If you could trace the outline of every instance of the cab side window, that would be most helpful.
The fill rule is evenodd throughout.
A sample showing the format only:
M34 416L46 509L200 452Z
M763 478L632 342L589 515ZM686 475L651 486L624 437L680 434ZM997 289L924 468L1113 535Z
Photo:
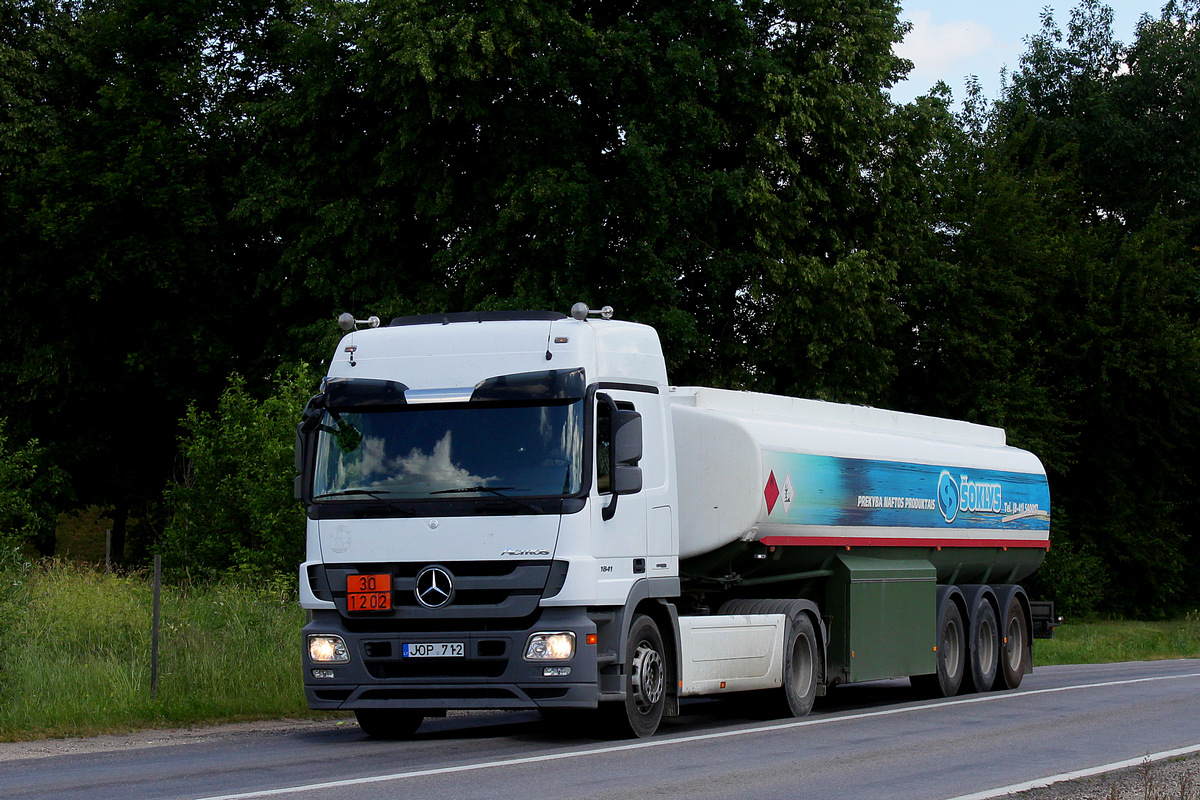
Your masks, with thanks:
M602 494L611 492L612 444L612 419L611 406L607 403L598 403L596 419L596 448L597 460L596 471L598 492Z
M605 494L612 492L612 416L613 404L605 395L598 395L596 418L596 480L598 493ZM617 401L615 405L620 410L635 410L632 403L621 401Z

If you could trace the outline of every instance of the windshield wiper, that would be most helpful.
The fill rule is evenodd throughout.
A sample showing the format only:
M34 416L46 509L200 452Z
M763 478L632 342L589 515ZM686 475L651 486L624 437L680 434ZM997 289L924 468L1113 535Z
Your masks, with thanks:
M534 513L540 514L544 512L540 507L533 505L519 498L505 494L501 490L509 490L515 488L510 486L494 487L480 486L459 487L436 491L430 493L434 495L452 493L467 493L471 492L480 493L489 493L523 507Z
M342 490L315 495L312 500L319 500L324 498L365 495L403 513L408 516L414 515L415 511L410 507L401 505L382 495L389 492L383 492L359 488L351 488Z
M366 495L380 500L384 499L379 491L360 488L350 488L314 495L313 499L321 499L331 497L357 495Z

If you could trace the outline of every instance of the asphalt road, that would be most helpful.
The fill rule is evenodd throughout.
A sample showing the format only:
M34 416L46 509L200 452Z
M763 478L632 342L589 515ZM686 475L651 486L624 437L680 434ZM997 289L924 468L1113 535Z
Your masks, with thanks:
M741 717L736 703L701 702L688 705L682 718L667 720L653 740L613 742L598 737L588 717L552 724L531 713L456 715L443 720L428 720L411 742L379 742L365 738L355 726L330 724L294 732L222 737L191 743L13 759L0 762L0 798L38 799L203 800L284 797L305 800L363 800L378 798L473 798L603 800L619 798L764 798L930 800L984 796L996 788L1200 744L1200 659L1037 669L1018 690L935 701L919 700L903 681L839 688L806 719L761 721Z

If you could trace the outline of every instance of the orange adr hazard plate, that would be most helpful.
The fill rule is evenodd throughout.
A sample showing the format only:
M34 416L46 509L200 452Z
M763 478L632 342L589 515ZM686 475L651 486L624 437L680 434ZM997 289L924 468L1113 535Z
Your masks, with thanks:
M391 574L361 574L347 576L347 611L386 611L392 609Z

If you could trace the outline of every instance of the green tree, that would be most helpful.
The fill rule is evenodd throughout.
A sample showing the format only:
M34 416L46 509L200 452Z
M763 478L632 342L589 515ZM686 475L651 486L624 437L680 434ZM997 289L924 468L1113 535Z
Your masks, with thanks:
M4 253L5 280L0 283L0 334L7 350L0 362L0 410L22 436L38 438L70 473L79 501L113 508L114 549L121 553L125 517L131 506L157 495L170 472L175 426L190 399L215 395L230 369L267 373L283 353L267 343L274 334L272 294L257 291L258 266L272 245L228 222L233 176L241 159L239 105L270 81L253 69L272 40L266 22L275 14L269 0L232 6L213 0L107 0L82 4L57 0L0 0L0 248Z
M191 406L181 423L186 432L180 443L184 460L181 476L165 495L171 516L160 547L167 568L205 578L238 573L252 577L293 573L303 556L304 510L293 496L295 426L315 384L313 373L304 366L278 372L270 396L259 402L248 391L243 378L233 375L212 414Z
M1129 48L1112 39L1110 10L1087 0L1073 13L1065 37L1049 13L1002 97L991 106L976 93L969 96L959 135L952 140L940 230L905 288L915 319L912 367L904 370L901 381L908 405L1006 427L1012 442L1038 452L1048 468L1055 507L1053 538L1064 546L1051 554L1047 574L1082 612L1092 601L1105 611L1154 616L1176 611L1199 599L1189 575L1200 555L1194 542L1200 516L1192 476L1200 427L1200 294L1200 257L1196 209L1200 152L1188 150L1194 161L1181 164L1177 152L1194 138L1196 76L1191 66L1200 54L1195 28L1198 4L1167 5L1160 20L1144 17ZM1177 137L1158 145L1153 137L1182 119Z
M239 214L270 231L286 250L274 285L298 303L312 297L365 314L503 307L568 308L575 300L614 304L622 315L658 326L676 379L860 398L885 390L892 372L887 338L899 323L890 288L896 247L882 222L920 181L920 140L883 94L907 66L890 52L903 30L891 0L836 2L569 2L562 0L467 4L385 0L371 3L321 2L291 26L284 91L257 108L262 157L249 165Z

